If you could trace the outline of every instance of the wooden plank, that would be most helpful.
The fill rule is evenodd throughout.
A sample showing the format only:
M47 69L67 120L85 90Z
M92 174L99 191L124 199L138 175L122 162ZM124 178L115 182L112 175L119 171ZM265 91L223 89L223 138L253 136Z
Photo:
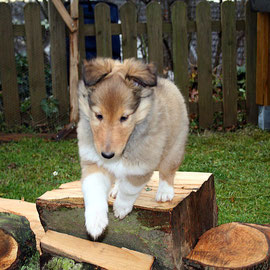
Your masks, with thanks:
M19 95L18 91L17 76L14 47L14 42L12 24L11 9L9 5L5 3L0 3L0 61L0 72L2 87L2 94L3 100L5 121L8 126L20 125L21 124Z
M247 119L248 123L252 123L252 124L256 125L258 121L258 109L256 103L256 64L257 42L257 13L252 11L251 10L250 3L249 0L246 4L245 9L246 29L245 27L245 43L246 77L246 93L247 115Z
M174 75L174 79L177 86L178 86L184 97L187 105L188 105L189 95L189 89L188 84L189 86L188 69L188 49L187 26L187 10L185 2L176 1L172 6L171 12L172 14L172 43L173 53Z
M161 5L157 2L152 2L147 5L146 11L147 15L147 25L148 47L148 62L152 62L156 65L158 73L162 76L163 74L163 47L162 26L162 14Z
M203 1L198 4L196 9L197 29L197 44L198 66L198 81L199 103L199 124L201 128L210 128L213 123L213 100L212 93L213 95L212 84L212 43L211 20L210 5L208 1Z
M78 0L72 0L70 8L70 13L72 18L74 18L73 21L74 26L77 30L69 34L69 40L70 50L69 54L70 64L69 69L70 67L69 79L70 101L70 123L75 123L78 121L79 117L78 96L77 94L79 77L79 73L78 69L79 65L79 61L78 34L78 15L79 17L78 10Z
M65 24L62 19L51 0L49 0L48 6L49 12L50 36L50 46L51 63L52 81L52 85L53 95L59 102L59 113L60 117L64 122L68 119L69 115L69 104L68 81L67 66L66 43L66 39Z
M48 230L44 236L41 241L41 247L43 252L58 255L65 257L71 258L78 262L84 262L99 266L109 270L129 269L132 270L150 270L152 265L154 261L154 257L150 255L137 252L123 248L120 248L102 243L81 239L73 236Z
M222 3L221 10L222 34L222 63L223 85L223 123L224 127L229 127L237 124L237 97L238 99L237 90L237 81L236 58L236 36L235 13L235 3L233 2L227 1Z
M15 200L0 198L0 212L6 212L11 213L16 215L20 215L26 217L30 223L30 226L36 237L36 242L37 240L36 246L40 253L41 253L40 245L40 241L42 237L43 237L45 233L40 221L38 213L36 209L36 205L35 203L31 203L19 200Z
M83 60L86 59L85 39L84 26L84 13L83 6L80 5L79 8L79 35L78 39L79 51L79 79L83 78L82 77L82 68Z
M258 13L257 18L257 57L256 80L256 102L258 105L265 106L270 105L270 84L269 80L270 68L269 62L270 60L269 51L270 41L269 43L270 37L270 18L269 13Z
M122 32L122 43L123 59L131 58L133 57L137 58L137 12L135 4L131 2L126 2L120 9L121 30Z
M112 57L112 45L110 17L110 9L108 5L104 3L100 3L95 6L95 24L96 40L97 56L100 57Z
M29 86L31 102L31 114L33 122L33 125L47 121L46 120L46 116L41 107L41 102L46 96L46 89L44 67L44 54L42 40L42 35L40 15L40 8L38 4L34 3L27 3L24 8L25 26L26 34L27 56L29 72Z
M64 5L61 0L51 0L53 3L55 7L59 13L61 17L71 32L73 32L77 30L76 26L72 18L69 14L64 6Z

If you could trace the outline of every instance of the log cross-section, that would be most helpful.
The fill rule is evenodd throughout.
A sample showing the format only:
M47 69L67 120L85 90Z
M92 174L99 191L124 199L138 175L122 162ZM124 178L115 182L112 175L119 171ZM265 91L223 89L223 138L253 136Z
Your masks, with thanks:
M202 234L217 224L217 210L213 175L208 173L177 172L175 179L175 198L170 202L161 203L155 201L155 196L158 186L158 174L156 171L152 178L136 201L132 212L122 220L115 218L112 210L113 199L109 198L109 224L103 235L99 240L105 243L122 248L123 247L140 252L152 255L156 258L154 269L183 269L182 257L187 256ZM89 239L88 235L85 228L83 194L82 196L80 181L62 184L59 189L49 191L37 199L36 203L42 224L45 230L51 230L72 235L80 238Z

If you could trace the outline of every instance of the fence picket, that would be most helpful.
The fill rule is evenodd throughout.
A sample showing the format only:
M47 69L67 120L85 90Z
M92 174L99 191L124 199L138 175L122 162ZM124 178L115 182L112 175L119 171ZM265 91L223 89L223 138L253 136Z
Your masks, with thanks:
M59 104L59 113L61 121L65 122L65 120L69 119L69 103L68 82L66 46L66 41L65 24L55 7L51 0L49 0L48 5L49 11L50 33L50 47L51 65L52 87L53 96L58 100Z
M211 20L210 6L209 2L203 1L198 4L196 10L197 34L197 44L198 66L198 81L199 103L199 124L201 128L208 128L212 125L213 121L213 114L212 79L212 43Z
M3 100L5 121L8 126L12 126L21 124L19 95L18 90L17 77L15 57L13 32L12 23L11 10L10 6L6 3L0 3L0 67L0 71L2 87L2 94Z
M227 1L222 3L221 10L222 37L222 62L223 84L223 123L224 127L229 127L237 124L237 81L236 58L236 34L235 11L235 3L233 2Z
M151 3L147 5L147 26L148 46L148 50L149 62L153 62L156 65L159 75L163 75L163 49L162 28L162 13L161 6L159 3L155 2L151 2Z
M131 2L126 2L120 9L121 28L122 32L122 43L123 59L131 58L133 57L137 58L137 13L135 4Z
M172 21L172 38L173 58L174 76L174 80L177 85L184 96L186 101L187 107L189 102L189 90L188 86L189 82L188 71L188 45L187 22L187 13L186 4L183 2L177 1L173 3L171 11Z
M250 2L249 0L246 4L245 9L246 24L245 31L245 40L246 42L245 47L246 69L246 99L247 117L247 121L253 124L257 124L258 120L258 109L256 103L256 76L257 42L257 13L251 11Z
M24 8L25 23L26 35L27 55L29 72L29 86L31 102L31 113L34 125L45 121L46 117L41 107L41 102L46 96L46 89L44 67L44 56L42 40L42 35L40 15L40 8L38 4L34 3L27 3Z
M97 56L104 57L112 57L112 45L111 30L110 7L106 4L104 3L100 3L95 6L95 22L96 38L96 42Z

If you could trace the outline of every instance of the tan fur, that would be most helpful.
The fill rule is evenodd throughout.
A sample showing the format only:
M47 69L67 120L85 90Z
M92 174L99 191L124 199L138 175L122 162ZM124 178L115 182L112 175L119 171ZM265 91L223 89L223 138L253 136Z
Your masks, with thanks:
M84 62L84 83L80 81L79 90L80 121L78 128L79 147L83 149L86 145L93 147L102 160L101 152L111 152L115 153L114 159L120 160L127 166L142 166L147 169L144 175L133 175L126 178L135 185L141 185L149 180L154 170L159 170L161 178L172 185L175 173L183 159L188 130L188 117L184 100L179 90L171 81L156 77L155 68L152 64L148 65L134 59L127 59L123 63L109 59L98 58L88 62ZM85 157L81 156L82 163L83 179L92 169L86 170L84 166L90 166L84 163ZM100 160L99 166L93 167L98 170L107 171ZM126 121L120 121L121 117L128 117ZM98 114L103 116L102 120L97 119ZM104 159L104 164L109 161ZM115 174L111 172L107 174Z

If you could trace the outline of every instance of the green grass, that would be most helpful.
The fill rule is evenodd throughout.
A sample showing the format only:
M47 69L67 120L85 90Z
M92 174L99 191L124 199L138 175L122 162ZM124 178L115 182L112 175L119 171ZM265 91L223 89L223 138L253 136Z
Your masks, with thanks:
M249 127L232 133L217 133L191 134L189 138L185 159L180 170L185 171L193 171L210 172L214 173L219 213L219 224L235 221L261 223L270 223L270 133ZM19 142L4 143L0 145L0 197L19 199L23 198L27 201L34 202L37 197L65 182L77 180L80 178L80 171L77 144L76 140L56 142L49 142L39 139L25 139ZM54 175L55 171L59 175Z

